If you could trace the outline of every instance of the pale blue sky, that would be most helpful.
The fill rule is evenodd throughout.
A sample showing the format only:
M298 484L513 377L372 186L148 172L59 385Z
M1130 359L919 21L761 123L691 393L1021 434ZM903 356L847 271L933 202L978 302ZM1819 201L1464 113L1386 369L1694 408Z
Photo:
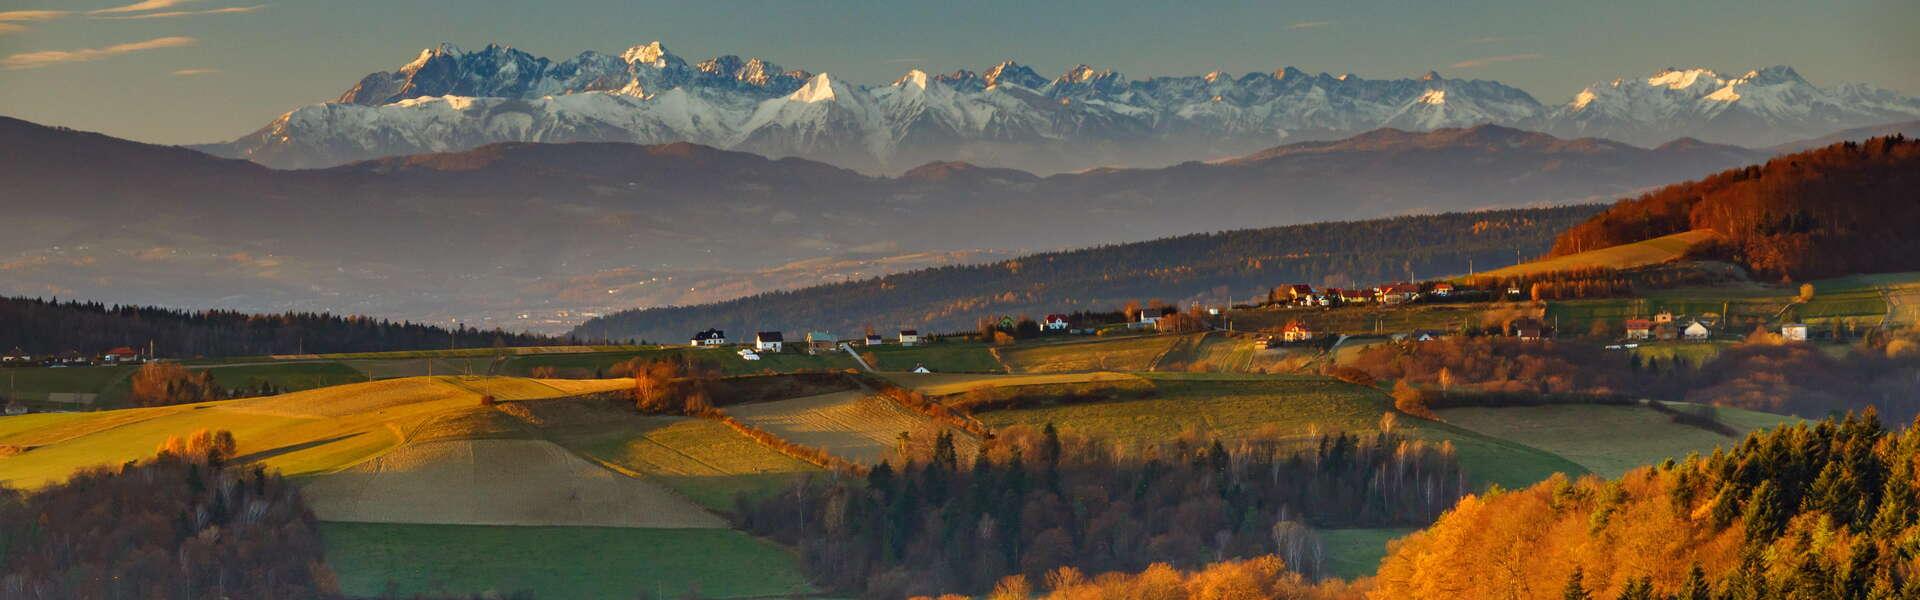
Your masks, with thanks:
M1888 0L1656 2L1647 0L1572 2L1489 0L1461 2L1235 2L1211 1L1116 3L1025 1L925 2L720 1L671 3L592 0L533 2L422 0L143 0L148 8L87 15L138 0L0 0L0 114L164 144L221 141L247 133L297 105L331 99L369 72L397 68L425 47L447 40L471 49L496 41L560 60L590 48L610 52L657 39L691 61L725 53L764 57L791 68L830 72L856 83L881 84L914 67L937 72L963 67L977 69L1014 57L1050 77L1082 62L1135 76L1265 71L1284 66L1377 78L1414 76L1432 68L1450 77L1492 78L1520 87L1547 103L1563 102L1587 83L1648 73L1663 66L1704 66L1732 73L1774 64L1790 64L1818 85L1857 80L1920 95L1920 1ZM67 11L64 15L14 11Z

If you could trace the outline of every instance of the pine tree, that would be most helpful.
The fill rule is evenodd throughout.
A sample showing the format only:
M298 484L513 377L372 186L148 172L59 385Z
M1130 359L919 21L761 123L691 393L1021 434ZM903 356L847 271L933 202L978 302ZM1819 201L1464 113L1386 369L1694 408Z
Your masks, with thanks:
M1700 564L1696 563L1690 569L1687 579L1674 600L1711 600L1711 592L1703 569Z
M1563 600L1591 600L1591 594L1584 586L1584 576L1582 567L1576 566L1570 575L1563 590L1562 596Z

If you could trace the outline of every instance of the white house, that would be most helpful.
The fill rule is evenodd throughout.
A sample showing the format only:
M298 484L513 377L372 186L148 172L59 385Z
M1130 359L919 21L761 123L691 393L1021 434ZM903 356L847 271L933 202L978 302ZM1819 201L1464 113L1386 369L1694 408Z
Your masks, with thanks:
M877 346L884 345L884 338L877 334L867 334L864 339L864 345L869 346Z
M922 365L917 365L915 369L911 372L922 374L931 373L931 371Z
M696 347L705 347L726 345L727 341L724 332L717 329L709 329L697 333L690 339L690 345Z
M1691 341L1703 341L1709 339L1711 332L1701 321L1693 321L1682 332L1684 339Z
M1043 328L1050 331L1062 331L1068 329L1069 325L1067 316L1063 314L1048 314L1043 321Z
M1303 342L1312 340L1314 334L1312 329L1308 325L1296 321L1287 323L1282 332L1282 339L1286 342Z
M757 332L755 340L755 349L759 351L778 353L782 351L783 343L783 332L772 331L770 332Z
M912 346L920 343L920 337L915 329L901 329L898 335L898 343L903 346Z
M1800 323L1788 323L1782 325L1781 330L1782 338L1787 341L1807 341L1808 337L1808 325Z

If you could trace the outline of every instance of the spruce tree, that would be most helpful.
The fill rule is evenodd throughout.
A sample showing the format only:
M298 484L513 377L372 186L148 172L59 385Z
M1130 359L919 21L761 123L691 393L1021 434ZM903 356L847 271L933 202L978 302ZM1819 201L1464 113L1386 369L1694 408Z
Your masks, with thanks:
M1584 586L1584 576L1582 567L1576 566L1570 575L1564 588L1562 596L1563 600L1591 600L1591 594Z

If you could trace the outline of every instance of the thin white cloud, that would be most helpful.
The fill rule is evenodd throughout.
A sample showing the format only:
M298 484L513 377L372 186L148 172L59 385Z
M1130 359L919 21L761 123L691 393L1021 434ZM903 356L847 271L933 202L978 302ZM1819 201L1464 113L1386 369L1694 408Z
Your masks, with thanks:
M1522 53L1515 54L1492 56L1470 59L1457 62L1451 65L1450 68L1468 69L1482 67L1492 64L1510 62L1534 60L1545 58L1542 53Z
M20 53L0 58L0 70L20 70L41 68L59 64L94 61L120 55L156 49L192 46L198 42L194 37L172 36L99 48L90 48L74 50L55 50Z
M86 14L98 16L103 15L121 14L152 11L171 8L191 0L143 0L132 4L90 11Z
M1333 21L1318 20L1320 21L1302 21L1293 23L1286 26L1287 30L1299 30L1319 28L1325 27L1333 24Z
M0 11L0 34L24 31L28 29L23 23L48 21L61 18L71 14L67 11L55 10L17 10L15 11Z
M209 68L186 68L172 71L171 75L186 77L213 74L220 73L221 69Z
M136 14L108 15L96 15L95 18L120 20L166 18L220 14L242 14L255 12L268 6L264 5L259 5L201 10L173 11L156 12Z

